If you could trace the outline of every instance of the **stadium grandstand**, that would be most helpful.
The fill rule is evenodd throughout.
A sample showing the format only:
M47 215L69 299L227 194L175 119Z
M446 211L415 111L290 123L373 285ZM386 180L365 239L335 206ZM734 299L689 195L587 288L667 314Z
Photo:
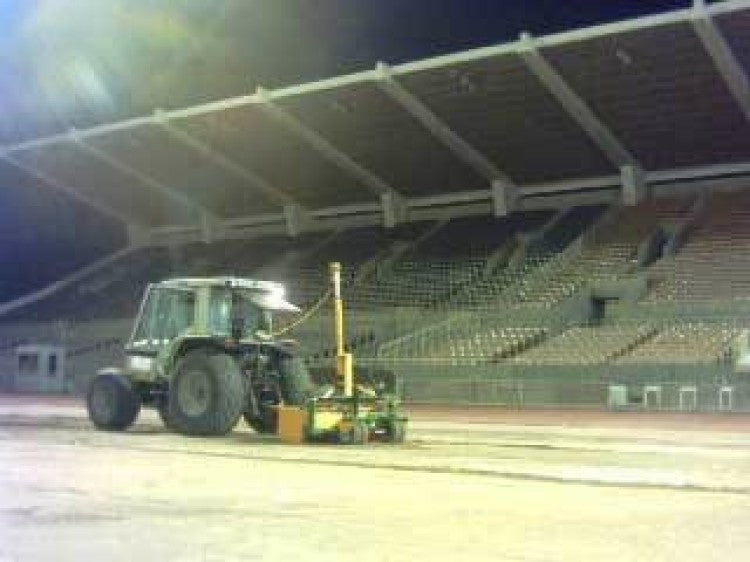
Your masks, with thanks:
M0 178L9 183L63 195L115 226L102 229L102 237L123 238L122 249L57 277L50 285L0 304L0 388L13 389L19 347L49 343L64 349L68 391L80 390L100 366L118 360L146 283L170 277L229 274L281 281L291 301L307 310L326 291L326 263L340 260L346 273L347 347L354 353L360 377L386 377L409 402L739 411L750 411L750 230L750 1L731 0L540 37L523 34L513 42L394 65L382 63L369 70L308 83L250 93L24 139L4 135L0 153ZM323 307L292 332L310 366L323 374L334 364L329 308Z

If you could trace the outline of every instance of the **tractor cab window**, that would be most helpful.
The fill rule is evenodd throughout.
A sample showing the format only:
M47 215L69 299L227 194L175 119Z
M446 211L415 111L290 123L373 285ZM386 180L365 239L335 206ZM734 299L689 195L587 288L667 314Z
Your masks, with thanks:
M245 290L216 289L212 291L209 312L209 324L211 333L239 339L253 337L259 332L271 332L271 315L270 311L262 309L252 301L252 292Z
M193 326L195 317L195 295L192 291L169 288L155 288L150 290L144 304L140 318L133 337L132 346L153 349L167 344L179 336L184 334Z

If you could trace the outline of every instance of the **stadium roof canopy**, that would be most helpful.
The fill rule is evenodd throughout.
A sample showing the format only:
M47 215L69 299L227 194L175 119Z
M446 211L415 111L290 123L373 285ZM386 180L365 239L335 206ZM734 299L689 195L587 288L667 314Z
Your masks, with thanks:
M426 210L475 205L500 215L516 207L529 208L545 196L602 193L635 201L646 185L750 174L750 0L730 0L667 13L536 38L524 34L514 42L391 66L380 64L371 70L284 88L257 91L221 100L0 146L0 176L6 181L31 181L59 189L140 232L162 240L212 235L218 237L246 229L281 228L292 234L313 223L333 225L363 217L390 225Z

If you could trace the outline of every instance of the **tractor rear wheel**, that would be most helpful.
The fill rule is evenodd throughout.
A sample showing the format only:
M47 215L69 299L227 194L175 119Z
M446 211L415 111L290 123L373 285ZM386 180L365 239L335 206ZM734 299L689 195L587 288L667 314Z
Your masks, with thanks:
M129 427L135 420L141 408L141 399L132 388L130 381L122 374L110 372L97 375L90 385L86 399L88 415L93 424L99 429L113 431L120 431Z
M224 435L234 428L245 406L246 386L237 364L230 355L212 350L198 349L189 352L178 361L175 372L170 385L166 415L162 418L167 426L183 434L207 436Z

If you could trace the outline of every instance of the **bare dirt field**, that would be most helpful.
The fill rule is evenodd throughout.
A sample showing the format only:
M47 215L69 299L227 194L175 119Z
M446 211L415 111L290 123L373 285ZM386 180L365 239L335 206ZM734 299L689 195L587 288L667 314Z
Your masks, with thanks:
M217 439L186 438L165 432L152 412L144 411L135 428L120 434L93 431L78 401L0 395L0 560L427 560L747 560L750 556L750 432L750 417L737 416L617 413L585 411L516 411L493 408L457 408L413 407L408 443L398 446L374 444L363 447L284 445L240 427L230 436Z

